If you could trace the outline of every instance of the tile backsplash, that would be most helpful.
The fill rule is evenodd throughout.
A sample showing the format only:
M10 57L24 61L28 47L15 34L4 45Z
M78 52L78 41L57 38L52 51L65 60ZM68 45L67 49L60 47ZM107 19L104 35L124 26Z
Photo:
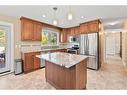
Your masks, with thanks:
M34 51L44 49L58 48L70 48L74 46L75 45L79 45L79 43L59 43L59 45L53 46L41 46L41 43L39 42L22 42L20 46L20 50L23 51L25 51L36 50Z

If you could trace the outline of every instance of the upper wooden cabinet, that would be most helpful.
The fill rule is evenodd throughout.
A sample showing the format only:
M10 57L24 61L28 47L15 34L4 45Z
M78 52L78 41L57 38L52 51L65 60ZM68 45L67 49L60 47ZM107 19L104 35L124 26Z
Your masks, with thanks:
M32 21L24 19L21 19L21 40L29 40L33 39L34 25Z
M89 31L88 28L88 23L84 23L80 25L80 34L83 34L88 32Z
M64 43L68 42L70 36L74 36L79 34L79 26L77 26L75 27L63 29L62 30L60 34L60 39L61 37L60 42Z
M67 29L62 29L61 33L60 34L60 42L62 43L66 43L67 41Z
M83 34L88 33L92 33L99 32L99 23L100 25L99 20L95 20L93 21L92 21L80 24L80 33Z
M21 40L24 41L31 41L29 40L36 41L41 41L41 36L42 28L42 24L38 22L23 18L21 18Z
M74 28L74 35L78 35L80 33L79 28L79 26L78 26Z
M42 29L42 24L37 22L35 22L34 25L34 40L39 41L41 41L41 37Z
M71 27L73 28L70 28L70 36L76 35L75 34L75 27Z
M88 28L89 32L99 32L99 21L98 20L94 21L88 22Z

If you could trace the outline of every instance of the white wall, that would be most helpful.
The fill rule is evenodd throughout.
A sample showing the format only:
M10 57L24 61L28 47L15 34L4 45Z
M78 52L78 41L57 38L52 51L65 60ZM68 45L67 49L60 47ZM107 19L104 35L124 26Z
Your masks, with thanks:
M124 30L122 32L122 60L125 67L127 70L127 20L125 20Z

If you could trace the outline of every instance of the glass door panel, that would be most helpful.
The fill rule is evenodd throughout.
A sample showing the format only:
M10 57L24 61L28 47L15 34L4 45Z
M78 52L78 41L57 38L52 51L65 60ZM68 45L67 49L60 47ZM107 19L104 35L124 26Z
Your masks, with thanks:
M0 24L0 73L2 73L8 71L9 71L9 67L8 56L8 47L9 49L8 44L8 34L9 28L5 26L1 26Z

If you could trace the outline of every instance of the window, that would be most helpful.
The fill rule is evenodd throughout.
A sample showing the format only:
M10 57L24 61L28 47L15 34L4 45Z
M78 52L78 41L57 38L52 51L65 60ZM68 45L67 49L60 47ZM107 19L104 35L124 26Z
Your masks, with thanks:
M55 30L46 29L44 31L43 29L42 36L42 45L58 45L59 39L59 32L53 31Z

